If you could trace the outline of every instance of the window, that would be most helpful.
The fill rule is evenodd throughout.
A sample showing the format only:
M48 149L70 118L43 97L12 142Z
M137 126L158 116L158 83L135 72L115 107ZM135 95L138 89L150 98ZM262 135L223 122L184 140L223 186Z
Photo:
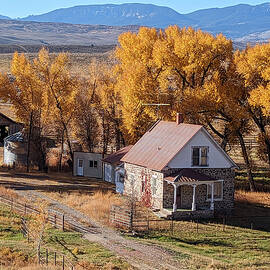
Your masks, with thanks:
M119 179L118 177L120 183L124 183L124 176L123 175L119 175Z
M218 181L220 182L214 182L214 200L222 200L223 196L223 181ZM211 200L212 188L211 184L208 184L207 187L207 200Z
M151 178L151 183L152 191L152 195L156 195L157 187L157 176L155 175L154 174Z
M207 147L193 147L192 150L192 166L208 166L208 156L209 148Z
M89 160L89 167L92 168L97 168L98 166L98 162L93 160Z

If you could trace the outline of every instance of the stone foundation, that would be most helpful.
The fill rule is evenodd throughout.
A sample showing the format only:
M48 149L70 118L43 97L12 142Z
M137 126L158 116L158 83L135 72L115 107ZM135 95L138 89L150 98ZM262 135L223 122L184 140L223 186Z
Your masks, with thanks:
M173 218L177 220L191 220L206 219L210 219L214 217L214 211L212 210L198 210L196 211L179 211L172 213Z

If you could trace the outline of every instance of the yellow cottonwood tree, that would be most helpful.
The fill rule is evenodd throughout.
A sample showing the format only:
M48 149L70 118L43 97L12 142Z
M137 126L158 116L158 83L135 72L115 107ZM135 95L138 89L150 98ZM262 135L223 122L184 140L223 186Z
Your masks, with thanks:
M23 54L19 55L18 53L15 53L11 65L11 75L9 76L6 74L0 74L0 98L7 102L11 102L15 111L17 117L19 121L25 125L28 129L28 140L27 163L27 171L29 171L29 165L30 143L32 139L32 131L33 127L40 128L41 126L41 114L44 107L44 96L38 76L36 74L35 69L33 65L29 59Z
M261 138L264 142L268 159L268 163L270 166L270 137L267 131L267 127L270 123L269 118L270 101L269 100L270 96L269 92L270 88L269 78L270 80L270 43L265 44L260 44L253 47L247 47L243 52L237 51L235 54L235 64L238 72L244 80L244 89L248 98L249 96L248 102L245 100L240 104L245 107L247 112L250 116L258 128L261 134Z
M54 59L50 58L49 52L45 49L42 49L39 53L37 58L34 61L34 66L40 82L41 82L41 88L44 94L44 100L46 109L44 112L44 119L47 119L47 121L56 121L60 123L63 129L67 143L69 148L69 152L71 160L73 161L73 154L70 135L70 130L69 126L75 110L75 99L79 84L77 78L72 76L69 69L70 64L68 55L65 53L61 53L57 55Z

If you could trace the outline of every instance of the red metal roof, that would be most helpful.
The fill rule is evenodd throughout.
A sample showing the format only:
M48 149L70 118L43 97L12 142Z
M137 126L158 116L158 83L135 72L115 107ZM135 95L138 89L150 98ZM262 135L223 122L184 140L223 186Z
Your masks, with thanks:
M182 169L182 170L169 176L163 179L171 182L184 183L189 183L201 181L214 181L218 180L214 178L201 173L199 173L195 171L192 169Z
M127 154L132 147L134 145L131 145L127 146L112 154L108 156L102 160L103 162L108 163L115 165L119 165L121 162L121 158L122 160L123 156Z
M176 122L172 122L160 121L159 123L147 132L145 134L120 161L141 166L146 167L153 170L162 171L174 157L190 140L202 127L201 125L197 125L187 124L182 123L178 125Z

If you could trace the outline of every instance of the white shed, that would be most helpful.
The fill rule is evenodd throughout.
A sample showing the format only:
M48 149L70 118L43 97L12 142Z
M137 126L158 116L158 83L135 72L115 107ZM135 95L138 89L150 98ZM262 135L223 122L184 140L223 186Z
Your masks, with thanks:
M74 152L74 157L73 172L74 176L81 176L97 178L102 178L102 172L103 174L102 165L102 154L98 153L78 152Z

